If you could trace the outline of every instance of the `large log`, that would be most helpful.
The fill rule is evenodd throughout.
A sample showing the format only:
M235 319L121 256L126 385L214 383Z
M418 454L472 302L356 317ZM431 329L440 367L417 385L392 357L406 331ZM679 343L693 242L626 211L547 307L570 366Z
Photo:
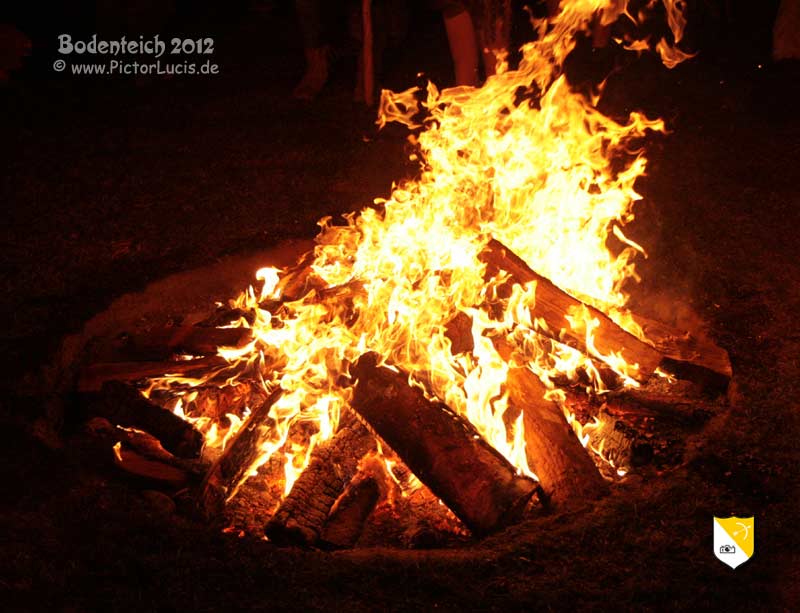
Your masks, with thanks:
M506 416L507 422L513 422L522 411L525 434L526 456L529 464L538 477L547 501L556 506L562 506L572 501L597 499L607 492L607 485L597 470L588 452L582 446L557 403L545 398L547 388L528 367L512 366L508 372L506 382L509 404ZM494 344L501 357L512 364L513 348L504 338L494 338Z
M295 482L289 494L266 526L264 531L272 542L283 545L292 544L309 546L317 544L330 511L336 501L356 474L360 460L375 447L375 439L361 423L346 412L343 417L341 426L335 435L315 449L308 465Z
M267 398L253 409L245 422L210 469L198 492L197 499L202 515L209 520L223 512L226 501L235 494L237 488L244 480L260 453L259 446L264 438L264 430L270 428L272 421L269 416L272 406L284 392L281 388L276 388Z
M556 507L578 500L594 500L607 492L607 485L597 470L588 452L584 449L567 422L561 409L552 401L544 398L546 389L537 376L527 368L516 367L510 369L507 376L507 385L509 396L509 415L523 411L523 421L525 430L526 454L529 463L539 479L541 486L548 501Z
M189 483L189 473L181 468L156 460L147 457L134 450L125 447L119 442L113 449L115 465L126 473L135 477L140 480L174 489L180 489Z
M223 358L216 355L202 358L187 360L147 362L111 362L91 364L82 370L78 379L77 388L79 392L91 392L100 390L104 383L111 381L124 381L131 382L153 377L163 377L167 375L188 376L195 374L207 374L211 371L226 368L230 364Z
M541 330L556 339L583 352L588 353L584 334L574 332L565 316L572 310L585 308L600 324L595 330L595 347L602 354L621 353L623 358L630 364L638 364L638 370L633 378L641 382L646 381L659 366L663 358L659 351L626 331L597 309L584 303L563 291L549 280L531 269L525 262L497 240L491 239L480 257L487 265L487 275L494 276L500 271L508 272L512 283L523 284L536 281L535 305L531 308L531 317L540 318L546 322L548 330Z
M357 478L352 481L334 505L326 522L321 537L321 545L327 549L342 549L354 547L363 530L365 522L374 509L380 497L380 486L375 476L367 475L362 478Z
M110 381L103 384L100 395L89 402L88 413L93 416L104 417L115 425L142 430L156 437L167 451L181 457L198 457L205 438L193 425L147 399L135 388L127 384L115 381Z
M228 328L181 325L156 327L144 332L139 332L122 335L115 341L115 349L118 354L129 360L167 360L172 354L181 353L198 356L216 354L219 347L241 347L251 339L251 331L245 327Z
M707 338L671 327L659 322L634 314L634 318L642 328L646 338L665 356L659 365L660 369L678 378L692 381L699 384L708 392L721 393L726 390L732 376L732 369L728 353Z
M357 380L351 405L413 472L437 496L476 534L490 533L517 520L538 487L534 480L519 475L513 466L484 440L470 424L455 414L444 404L428 400L419 388L409 385L406 375L378 365L378 355L365 353L351 369L351 374Z

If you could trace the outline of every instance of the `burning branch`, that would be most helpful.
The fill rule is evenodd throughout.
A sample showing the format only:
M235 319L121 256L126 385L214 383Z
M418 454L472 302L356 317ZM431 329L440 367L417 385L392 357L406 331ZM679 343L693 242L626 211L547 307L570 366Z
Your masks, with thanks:
M289 494L265 528L267 536L274 542L281 544L293 544L314 545L318 542L330 510L356 473L362 457L375 448L375 438L347 411L345 421L334 437L315 448L310 462L294 484Z
M470 424L459 417L443 404L428 400L419 388L410 386L406 375L379 365L379 356L367 354L360 358L351 371L356 383L352 405L354 409L399 456L420 480L454 512L476 534L487 534L518 520L537 487L533 480L519 475L512 465L483 439Z
M488 267L487 274L494 276L501 271L509 273L511 282L518 284L536 283L535 303L530 309L531 319L541 318L546 325L537 327L539 331L588 355L605 361L611 366L618 366L609 356L621 356L626 364L634 366L627 374L640 382L645 381L656 371L664 356L653 347L640 340L620 327L601 311L576 299L533 270L520 258L498 241L491 238L481 257ZM572 313L576 315L584 313L597 323L592 335L576 331L568 318Z
M232 497L260 455L260 443L265 439L265 432L272 423L269 415L273 405L283 395L283 390L278 388L256 407L217 460L212 466L199 490L198 499L201 512L207 517L215 517L221 512L226 501Z

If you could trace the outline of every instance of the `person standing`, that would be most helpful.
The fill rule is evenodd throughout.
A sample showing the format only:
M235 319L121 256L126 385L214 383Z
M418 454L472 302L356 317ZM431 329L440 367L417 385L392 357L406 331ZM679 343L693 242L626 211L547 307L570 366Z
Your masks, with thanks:
M330 49L326 38L324 12L321 0L295 0L295 9L302 38L305 60L305 73L293 91L293 97L304 100L310 100L317 96L324 86L328 79Z
M443 14L447 36L454 67L456 85L476 86L479 81L478 63L479 49L483 60L484 70L487 77L495 74L499 53L507 51L510 37L511 17L511 0L438 0L434 4Z

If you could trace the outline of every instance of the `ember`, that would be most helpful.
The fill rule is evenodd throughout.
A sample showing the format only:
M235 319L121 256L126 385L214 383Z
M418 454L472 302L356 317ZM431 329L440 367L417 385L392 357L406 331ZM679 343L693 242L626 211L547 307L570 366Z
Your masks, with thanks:
M396 121L421 131L414 136L422 173L339 227L323 218L315 247L290 268L259 270L260 289L248 288L206 327L182 327L129 338L117 349L129 362L94 363L84 370L79 389L98 390L106 381L146 382L140 403L161 405L185 420L190 436L205 435L204 459L213 462L194 497L206 516L217 516L250 476L258 476L273 507L266 534L277 542L353 545L366 518L391 499L392 488L405 497L417 490L447 506L437 519L457 535L464 527L483 535L517 521L534 507L597 499L609 488L601 473L613 482L644 461L639 428L612 425L613 400L661 379L683 378L710 392L723 391L732 373L725 351L683 332L628 312L627 284L638 279L633 259L645 249L627 237L622 228L634 218L635 182L646 170L640 142L649 131L664 131L664 122L633 112L624 124L603 116L592 101L571 89L563 73L564 61L597 11L613 22L626 8L598 0L568 2L552 21L538 23L540 40L524 45L518 70L502 64L483 87L382 92L379 123ZM674 42L679 43L685 22L678 2L664 1ZM656 47L668 67L688 56L661 38ZM119 425L143 426L118 420L112 410L102 415ZM375 453L389 469L375 472Z

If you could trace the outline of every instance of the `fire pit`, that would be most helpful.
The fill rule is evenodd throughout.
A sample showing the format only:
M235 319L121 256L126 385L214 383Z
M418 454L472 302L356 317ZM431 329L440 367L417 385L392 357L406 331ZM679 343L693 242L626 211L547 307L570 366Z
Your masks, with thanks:
M724 392L731 373L726 353L699 335L640 318L647 331L659 334L656 347L640 348L659 356L656 372L641 383L624 385L622 378L601 367L597 372L614 386L601 394L587 390L588 376L555 379L550 389L529 368L517 363L519 351L507 338L473 337L473 321L462 313L443 331L456 354L474 351L476 341L486 338L509 365L503 387L508 402L503 421L517 427L526 464L533 467L538 483L506 459L469 421L410 382L406 373L383 365L377 355L364 352L338 384L353 391L348 404L327 438L308 450L296 471L285 451L264 458L264 442L276 426L272 411L285 392L252 382L252 363L218 355L253 344L253 327L226 327L247 315L235 303L214 307L213 297L222 295L258 261L285 263L304 253L310 244L296 241L256 256L178 275L154 284L143 293L126 296L88 323L84 333L67 341L60 368L66 388L77 382L78 404L96 435L107 439L108 457L143 487L159 489L175 497L187 513L204 517L225 530L261 535L264 529L273 542L337 548L374 545L439 546L495 531L512 522L546 513L552 508L595 500L634 475L657 475L681 464L688 439L700 432L708 419L726 408ZM496 242L491 244L485 257L499 257L513 274L507 281L535 274ZM320 432L300 419L287 435L288 449L299 448ZM314 278L306 269L310 257L302 255L288 278ZM605 319L607 327L638 348L638 341ZM210 306L204 311L184 312L204 297ZM552 285L540 284L562 300L574 300Z

